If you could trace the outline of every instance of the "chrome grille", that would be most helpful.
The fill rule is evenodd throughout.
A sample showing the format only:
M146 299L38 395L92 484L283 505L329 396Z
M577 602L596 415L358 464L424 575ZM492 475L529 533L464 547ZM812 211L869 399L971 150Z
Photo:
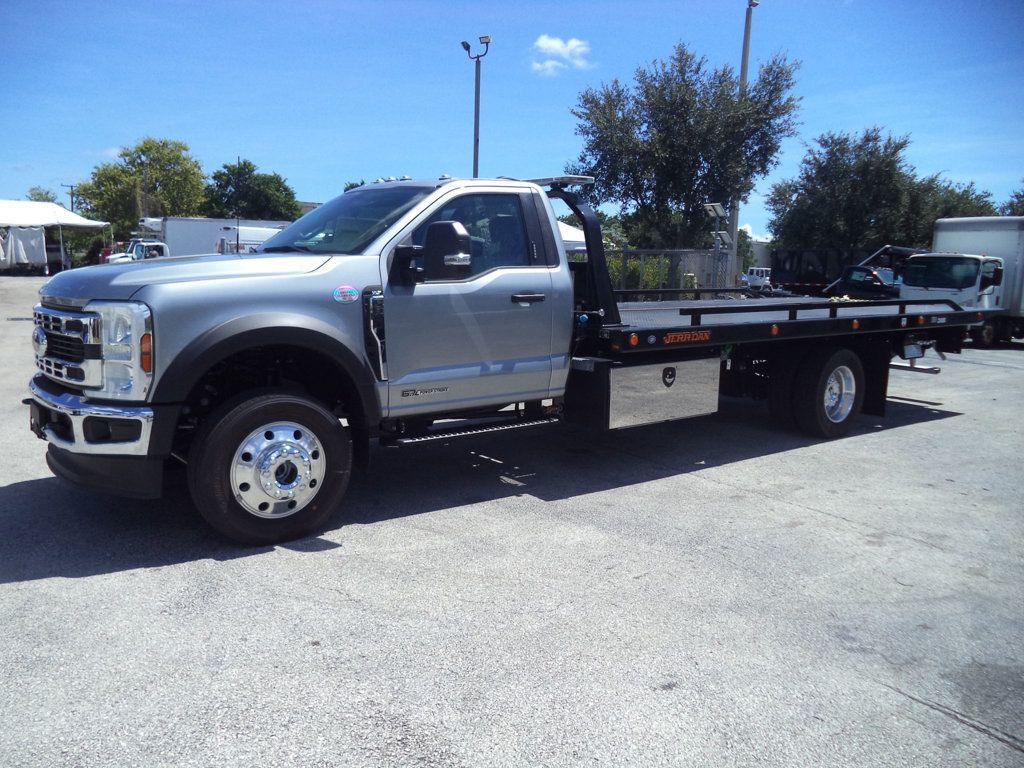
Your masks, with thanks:
M85 360L85 343L79 338L52 333L47 333L46 356L58 358L69 362L80 363Z
M102 363L98 349L101 342L100 319L96 314L55 309L38 305L33 310L34 325L45 333L45 343L38 346L36 352L36 367L51 379L83 387L102 386Z

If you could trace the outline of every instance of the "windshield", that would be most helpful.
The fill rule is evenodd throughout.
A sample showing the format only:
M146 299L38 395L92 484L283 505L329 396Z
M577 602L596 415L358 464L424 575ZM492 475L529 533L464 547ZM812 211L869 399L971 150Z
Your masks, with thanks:
M960 290L973 286L977 279L979 264L977 260L961 257L915 257L907 260L903 281L905 285L918 287L955 289Z
M891 269L886 268L874 269L862 267L849 267L844 276L844 281L854 283L879 283L890 286L893 285L893 273Z
M368 245L417 203L433 191L431 187L413 186L393 186L389 187L363 187L354 189L315 209L263 243L259 252L279 252L296 251L300 252L357 254L362 252Z

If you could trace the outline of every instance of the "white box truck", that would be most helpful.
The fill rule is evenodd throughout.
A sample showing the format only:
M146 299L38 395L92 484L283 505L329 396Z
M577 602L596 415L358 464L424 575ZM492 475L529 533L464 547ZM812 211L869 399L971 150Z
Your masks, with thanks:
M933 252L911 256L905 264L900 297L908 299L942 298L952 300L965 309L997 309L998 313L986 318L985 322L971 331L972 338L978 346L988 346L997 341L1024 337L1024 216L1000 216L938 219L934 227Z

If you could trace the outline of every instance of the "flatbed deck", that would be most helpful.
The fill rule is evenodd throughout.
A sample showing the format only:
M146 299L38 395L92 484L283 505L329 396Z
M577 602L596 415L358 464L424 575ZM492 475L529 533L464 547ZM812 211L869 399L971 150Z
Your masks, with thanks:
M622 324L605 326L600 334L613 352L650 352L667 349L718 346L737 343L904 330L914 328L929 329L972 324L980 321L983 316L974 310L967 311L950 301L921 301L899 300L869 301L830 301L817 298L789 297L757 299L645 302L625 302L617 304Z

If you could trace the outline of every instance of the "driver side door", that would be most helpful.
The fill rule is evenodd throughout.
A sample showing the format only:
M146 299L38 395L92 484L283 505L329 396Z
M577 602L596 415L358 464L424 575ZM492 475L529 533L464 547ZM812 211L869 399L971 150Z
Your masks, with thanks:
M462 410L545 398L549 394L552 368L552 277L540 237L540 222L529 191L456 192L440 201L402 242L422 246L428 225L441 221L458 221L470 235L470 264L457 269L425 269L420 282L396 280L393 270L384 269L384 308L387 356L389 416L396 417L448 410Z

